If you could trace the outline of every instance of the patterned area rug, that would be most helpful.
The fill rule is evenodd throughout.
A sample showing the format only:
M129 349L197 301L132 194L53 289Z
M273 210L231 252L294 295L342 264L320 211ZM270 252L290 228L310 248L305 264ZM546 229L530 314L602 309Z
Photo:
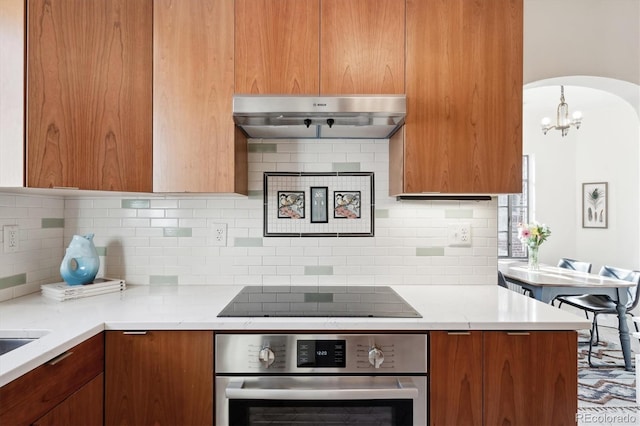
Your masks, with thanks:
M598 368L590 368L588 364L588 343L581 343L588 341L588 334L579 333L578 365L578 407L632 407L637 409L636 398L635 372L629 372L624 369L624 360L618 343L601 340L599 344L593 348L592 357L593 364L602 367Z

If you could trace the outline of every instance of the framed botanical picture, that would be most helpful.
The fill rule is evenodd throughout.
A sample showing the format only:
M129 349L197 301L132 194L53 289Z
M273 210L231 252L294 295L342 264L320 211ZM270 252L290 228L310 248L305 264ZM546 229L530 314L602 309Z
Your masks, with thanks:
M582 228L608 228L608 186L607 182L599 182L597 183L582 183Z
M328 223L328 187L324 187L310 187L311 199L311 223Z
M305 195L304 191L278 191L278 218L301 219L305 218Z

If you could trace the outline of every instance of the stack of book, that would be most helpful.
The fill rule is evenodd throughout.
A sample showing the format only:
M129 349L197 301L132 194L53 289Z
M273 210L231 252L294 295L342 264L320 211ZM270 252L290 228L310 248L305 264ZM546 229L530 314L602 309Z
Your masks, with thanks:
M60 301L75 299L114 292L122 291L126 288L125 281L120 279L100 278L96 278L92 283L81 285L70 285L65 282L48 284L41 285L42 295L46 297Z

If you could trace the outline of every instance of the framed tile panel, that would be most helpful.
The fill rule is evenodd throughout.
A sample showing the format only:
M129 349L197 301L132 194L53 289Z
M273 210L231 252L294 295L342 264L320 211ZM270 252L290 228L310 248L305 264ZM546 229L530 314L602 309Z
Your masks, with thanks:
M317 173L291 172L264 172L264 236L305 237L353 237L374 235L374 172L339 172Z

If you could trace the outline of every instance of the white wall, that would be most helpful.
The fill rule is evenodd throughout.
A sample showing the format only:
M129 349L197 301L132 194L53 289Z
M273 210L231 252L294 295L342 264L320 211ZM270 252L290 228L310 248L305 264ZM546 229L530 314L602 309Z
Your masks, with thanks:
M527 83L556 76L579 75L607 77L627 81L640 86L640 1L636 0L524 0L524 82Z
M541 261L554 264L561 257L571 257L591 262L595 273L605 264L632 269L640 269L640 121L633 107L622 99L607 92L578 86L565 86L565 96L571 112L580 109L584 114L583 124L579 130L572 128L567 136L562 138L559 131L551 130L545 137L540 130L541 117L548 116L555 120L555 109L559 102L559 86L537 87L524 90L524 128L523 152L532 156L535 176L535 217L538 221L547 223L552 229L552 237L543 245L540 253ZM607 229L582 229L582 203L581 192L583 182L609 182L609 221Z

